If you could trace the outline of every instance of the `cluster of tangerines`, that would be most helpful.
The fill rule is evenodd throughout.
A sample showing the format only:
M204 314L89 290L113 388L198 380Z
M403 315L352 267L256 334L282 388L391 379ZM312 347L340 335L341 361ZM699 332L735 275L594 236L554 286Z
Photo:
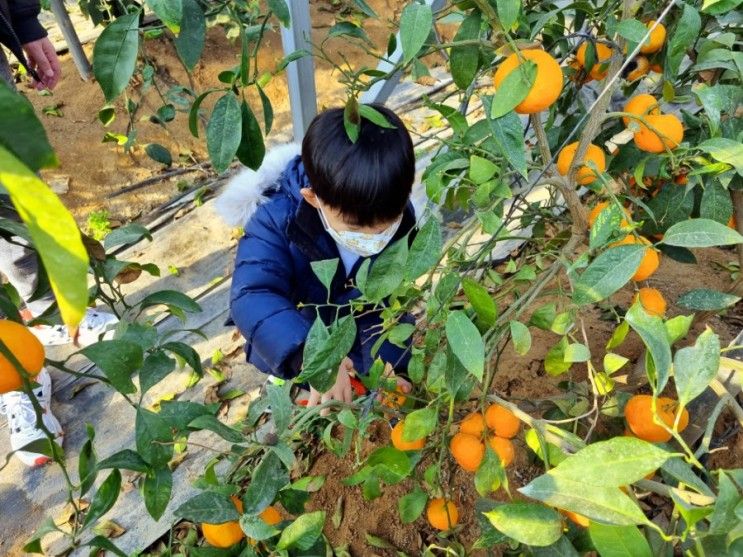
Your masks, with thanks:
M486 452L485 441L498 457L504 468L510 465L516 454L511 440L519 432L520 421L510 410L497 404L490 404L484 415L480 412L471 412L458 425L458 431L451 437L449 445L450 453L459 466L468 472L476 472L482 464ZM453 501L442 498L435 498L430 501L427 508L427 518L431 526L439 530L449 530L458 523L458 509ZM403 437L405 420L400 420L393 428L391 434L391 442L396 449L403 451L415 451L423 449L426 444L427 438L406 441Z

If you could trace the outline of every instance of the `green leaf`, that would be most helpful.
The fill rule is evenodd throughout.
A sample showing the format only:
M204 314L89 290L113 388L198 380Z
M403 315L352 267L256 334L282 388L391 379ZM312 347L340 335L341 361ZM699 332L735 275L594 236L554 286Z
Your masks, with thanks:
M142 473L147 472L148 468L147 464L138 453L130 449L124 449L99 462L97 466L99 470L103 469L114 468L124 469Z
M491 131L493 141L498 151L511 166L516 170L526 179L527 173L527 161L525 149L524 134L521 121L515 112L511 112L499 118L493 118L490 116L492 107L492 97L488 96L482 96L481 99L485 108L485 112Z
M87 511L83 523L83 528L91 524L99 519L112 508L118 498L121 487L121 474L118 469L114 469L100 486L95 494Z
M373 18L378 18L378 16L374 10L369 6L365 0L354 0L354 4L356 5L358 9L366 15Z
M668 335L669 342L673 344L687 335L693 321L694 317L693 315L686 316L680 315L673 318L666 320L664 324Z
M496 0L496 5L498 17L504 30L508 30L513 27L517 20L519 15L521 4L520 0Z
M604 245L613 233L619 229L622 221L625 217L622 211L617 205L612 203L612 204L600 211L593 224L590 229L589 238L589 248L596 249Z
M147 4L161 21L165 24L167 28L177 36L180 32L181 26L181 22L183 15L183 4L182 0L146 0Z
M167 467L161 467L156 469L148 471L142 483L141 489L146 509L152 518L157 521L161 518L165 511L170 500L173 484L172 471Z
M288 7L285 0L266 0L270 10L275 14L284 27L289 27L291 23L289 8Z
M398 509L402 524L410 524L416 521L421 515L425 507L428 500L428 496L426 492L416 485L413 491L400 498L398 502Z
M123 340L107 340L90 345L82 350L81 353L100 368L111 383L120 393L129 394L136 392L136 388L133 383L131 377L143 365L144 357L142 349L138 344Z
M161 290L153 293L141 300L139 304L142 309L159 305L166 305L173 313L177 313L173 310L179 310L190 313L198 313L202 311L201 306L190 297L182 292L171 290Z
M473 44L471 45L455 46L451 48L449 61L451 74L456 86L465 91L472 82L476 75L479 68L480 59L479 54L479 49L477 45ZM454 43L479 39L481 28L481 15L479 11L475 11L463 19L463 20L453 39Z
M438 413L435 407L431 406L419 409L412 412L405 418L403 432L403 440L410 442L426 437L434 431L438 424Z
M239 524L244 533L252 540L261 541L271 538L281 531L277 528L266 523L260 516L247 514L243 514L240 519Z
M617 26L616 30L618 34L626 39L630 44L632 48L643 41L648 30L648 28L641 22L635 19L627 19L621 21Z
M284 529L277 544L276 549L280 551L295 548L302 550L308 550L322 534L322 530L325 522L325 511L317 511L299 516L295 521Z
M677 305L691 310L710 311L717 311L732 306L738 302L741 298L731 294L708 289L694 289L683 294L677 301Z
M424 44L432 30L433 22L433 14L430 6L411 2L402 11L399 28L400 36L400 41L403 53L403 64L409 63L418 53Z
M580 557L580 555L571 542L564 534L556 543L545 547L536 547L532 549L533 557Z
M549 472L553 475L574 481L581 481L587 486L618 487L628 485L644 478L647 474L660 468L672 455L668 452L648 442L635 438L623 436L591 444L570 456Z
M571 363L578 362L585 362L590 360L590 351L583 343L570 343L565 349L564 356L564 360Z
M160 144L154 143L150 143L145 148L145 153L153 160L162 164L167 167L171 166L173 162L172 156L169 150Z
M492 99L489 115L491 119L497 119L509 113L526 98L534 85L537 73L537 66L532 60L525 60L510 72L501 83Z
M700 207L700 218L713 220L726 225L733 214L733 207L730 194L727 189L722 186L718 180L711 180L705 184Z
M407 238L402 238L382 251L381 253L371 265L363 292L371 301L380 302L394 292L402 282L405 275L406 262L408 258L408 247Z
M175 47L178 54L183 63L190 72L191 72L201 57L205 45L206 29L206 19L202 10L199 4L196 0L182 0L182 14L180 32L174 40Z
M625 317L630 326L637 332L647 347L653 360L655 371L655 377L648 377L654 387L655 392L661 392L667 383L671 367L671 350L667 333L661 317L647 314L638 301L631 306Z
M31 538L26 543L23 548L24 552L31 553L45 554L41 547L41 540L48 534L54 532L61 532L51 517L46 517L43 522L35 531Z
M135 439L137 451L144 460L153 467L157 468L166 466L173 454L173 435L169 422L160 415L140 407L137 410L135 425Z
M171 358L162 350L156 350L147 355L141 367L139 375L140 381L140 389L142 394L146 393L168 375L174 371L176 362Z
M510 331L516 353L520 355L525 355L529 350L531 346L531 335L527 326L517 321L510 321L509 324Z
M96 535L85 544L84 545L92 548L106 551L118 556L119 557L127 557L127 555L112 542L106 538L100 535Z
M582 514L592 520L619 525L646 524L648 520L635 502L617 487L611 486L592 486L588 489L583 481L577 481L557 475L551 471L537 478L519 490L524 495L558 508Z
M701 394L716 376L720 366L720 339L711 329L707 328L698 337L694 345L679 349L674 356L674 373L676 389L679 396L679 403L684 406Z
M707 14L718 15L723 14L736 8L741 2L741 0L704 0L702 7L702 11Z
M78 473L80 480L80 496L84 496L91 488L95 482L98 474L97 461L97 456L93 446L93 441L95 437L95 431L92 426L88 423L87 432L88 438L80 452L78 464Z
M107 234L104 240L104 247L108 250L117 246L134 244L145 238L152 242L152 233L144 226L137 223L131 223L114 230Z
M9 195L12 202L22 220L26 225L34 246L39 254L58 305L63 321L72 329L76 329L84 314L88 303L87 274L89 262L88 255L82 241L78 227L73 218L54 193L33 173L4 148L0 145L0 182Z
M203 369L199 354L193 347L181 342L171 342L161 345L161 349L174 353L184 360L193 370L199 377L203 376Z
M332 281L338 269L339 258L332 259L319 261L312 261L311 266L314 273L325 287L329 294Z
M270 403L271 409L271 414L278 434L282 434L290 424L292 411L291 383L287 382L284 386L276 385L270 383L266 385L266 389L267 397Z
M736 231L719 222L707 219L700 218L686 220L673 225L665 233L662 243L667 245L690 248L713 247L743 243L743 237Z
M738 174L743 176L743 145L738 141L732 139L720 137L707 139L696 147L707 153L716 160L733 166Z
M368 120L379 127L390 129L397 129L394 125L390 123L384 115L376 109L370 105L360 104L359 107L359 113L361 117Z
M25 165L35 172L42 168L55 166L59 163L50 144L43 126L36 116L33 106L26 97L14 91L6 84L4 80L0 80L0 112L3 116L3 124L0 128L0 145L12 153Z
M682 60L689 46L698 38L701 27L701 19L696 9L691 5L684 2L682 14L668 43L666 50L666 58L665 71L666 75L674 76L678 75L678 71Z
M474 183L479 184L486 182L492 178L498 170L498 167L492 161L476 155L472 155L470 158L469 177Z
M251 482L248 487L243 498L244 506L244 512L248 514L255 514L262 511L275 500L277 493L290 482L288 471L275 452L269 452L255 469L251 477Z
M418 231L410 247L404 273L404 278L408 280L415 280L433 267L440 260L442 249L442 237L440 225L438 219L432 215Z
M400 323L390 330L388 340L394 345L404 349L408 347L408 340L415 331L415 325L407 323Z
M552 325L555 320L557 315L556 310L556 306L553 302L539 307L532 314L529 321L529 325L545 330L550 330Z
M239 145L236 154L239 161L249 168L256 170L261 167L266 151L263 136L258 122L253 112L247 103L244 100L241 105L241 118L242 130Z
M507 480L501 460L489 444L485 444L485 456L482 463L475 473L474 482L476 490L481 497L487 497L492 493L498 490L503 483Z
M556 344L551 347L546 356L544 363L545 371L551 375L559 375L569 370L571 366L571 362L566 361L565 354L568 347L568 342L567 337L563 336Z
M181 505L175 510L174 515L179 518L194 522L214 524L221 524L232 521L237 521L240 516L234 504L230 498L214 491L205 491L193 497Z
M652 557L653 553L647 541L640 531L636 526L617 526L595 522L591 522L588 529L591 540L601 557Z
M314 322L308 334L304 350L304 360L303 370L296 380L309 382L311 386L321 392L326 392L334 384L340 363L348 354L356 339L356 322L353 316L349 315L339 320L328 331L319 317Z
M614 353L608 352L604 355L603 362L603 367L605 372L610 375L614 373L620 369L629 362L629 359Z
M210 158L215 170L220 174L228 168L236 154L242 138L242 109L235 96L232 92L228 92L216 102L207 126L207 146Z
M497 315L497 309L493 298L486 288L477 282L467 277L462 280L463 289L467 297L483 326L488 328L494 325Z
M583 305L600 301L607 298L623 287L634 275L641 262L647 247L642 245L622 245L615 247L611 247L594 259L588 267L578 278L574 284L573 300L579 305Z
M483 378L485 358L484 345L482 338L477 328L463 311L453 311L448 316L445 327L450 349L467 371L480 382Z
M232 443L239 443L244 441L243 436L236 430L221 422L216 416L206 414L196 418L188 423L188 428L195 430L209 430L226 440Z
M110 102L117 98L129 83L135 69L139 44L139 37L138 33L140 12L138 11L117 18L114 22L104 28L101 34L96 41L93 52L93 72L104 94L106 101Z
M496 506L493 510L483 513L495 528L509 537L523 544L540 547L548 546L556 542L562 535L562 524L558 513L554 510L538 504L523 502L514 502Z

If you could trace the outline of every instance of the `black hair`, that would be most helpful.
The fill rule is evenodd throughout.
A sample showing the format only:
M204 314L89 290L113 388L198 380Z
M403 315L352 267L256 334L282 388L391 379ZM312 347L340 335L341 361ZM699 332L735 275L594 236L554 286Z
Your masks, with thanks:
M302 144L302 160L312 189L322 202L341 212L350 225L367 226L394 221L402 214L410 195L415 175L415 156L411 138L404 124L393 111L381 105L373 104L374 108L383 115L394 128L380 127L364 117L361 121L359 137L355 143L351 141L344 128L344 110L340 108L328 109L317 115L310 124Z

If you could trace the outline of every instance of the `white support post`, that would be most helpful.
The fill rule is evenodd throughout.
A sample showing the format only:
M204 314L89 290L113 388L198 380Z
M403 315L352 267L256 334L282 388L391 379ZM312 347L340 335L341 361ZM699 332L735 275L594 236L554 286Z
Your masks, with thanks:
M312 56L305 56L289 64L286 69L293 124L294 140L298 142L302 140L311 121L317 113L317 102L314 67L314 61ZM281 28L282 43L285 56L299 49L312 50L310 42L311 36L311 26L308 0L292 0L287 2L291 16L291 24L289 28Z
M361 96L361 102L365 104L378 103L384 105L402 78L402 72L397 70L389 79L376 82L372 87ZM396 49L388 58L381 60L376 68L386 73L392 70L403 58L400 36L398 31L397 36ZM425 4L431 6L434 13L442 9L446 4L445 0L425 0Z
M87 81L92 76L92 69L78 36L71 21L65 6L63 0L50 0L50 6L54 14L57 23L61 31L74 62L83 80Z

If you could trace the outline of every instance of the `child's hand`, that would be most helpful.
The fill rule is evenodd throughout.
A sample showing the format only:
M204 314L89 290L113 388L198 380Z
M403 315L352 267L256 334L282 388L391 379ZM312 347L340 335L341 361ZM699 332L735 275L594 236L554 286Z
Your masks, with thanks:
M350 377L353 372L353 363L351 359L347 357L341 362L338 371L336 381L332 388L325 393L321 393L311 387L308 403L307 407L312 407L333 400L340 402L351 403L353 398L353 390L351 384ZM322 410L321 415L325 416L330 413L330 409L326 408Z
M396 383L396 389L402 393L407 394L412 391L412 384L405 379L396 375L393 367L391 363L386 363L384 372L383 377L387 379L395 379ZM378 400L382 400L382 393L377 395Z

